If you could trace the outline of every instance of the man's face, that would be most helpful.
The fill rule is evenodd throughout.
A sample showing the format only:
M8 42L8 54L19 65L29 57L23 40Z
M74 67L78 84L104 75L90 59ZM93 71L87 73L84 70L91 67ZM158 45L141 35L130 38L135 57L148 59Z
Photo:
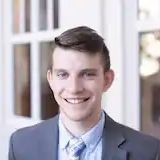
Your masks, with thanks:
M52 72L48 70L47 76L50 86L54 94L55 99L59 105L60 109L60 114L66 119L73 121L86 121L96 119L99 114L101 110L101 103L102 93L107 90L110 86L112 82L114 74L111 70L104 73L101 57L99 54L93 55L89 55L85 53L77 51L71 50L65 50L60 48L56 48L53 55L53 65Z

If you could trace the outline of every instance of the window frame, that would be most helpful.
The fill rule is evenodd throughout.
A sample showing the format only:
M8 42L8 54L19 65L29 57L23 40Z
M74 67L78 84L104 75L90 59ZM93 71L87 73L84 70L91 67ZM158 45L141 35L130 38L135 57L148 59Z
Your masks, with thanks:
M49 41L53 40L53 33L55 37L57 35L62 31L60 29L43 31L40 31L38 27L38 6L39 0L31 1L31 31L29 32L23 32L22 26L20 32L21 33L16 34L12 33L12 16L11 18L12 12L12 0L7 0L9 1L4 1L4 7L3 14L6 15L4 26L4 34L5 32L4 41L4 46L5 52L4 56L5 64L5 70L4 79L6 79L4 100L6 108L0 113L3 113L7 125L15 126L18 128L30 125L37 123L41 121L40 100L40 84L39 73L40 75L39 65L40 65L38 60L36 60L40 58L39 50L39 46L41 41ZM25 44L28 43L31 45L31 69L32 67L31 74L31 100L32 98L31 104L32 108L31 109L31 117L26 117L18 116L14 114L14 94L13 89L14 85L13 81L8 81L13 79L14 75L13 70L13 45L16 44ZM20 4L24 5L24 2ZM21 25L24 26L24 24Z
M2 9L3 8L2 5L2 0L0 0L0 16L1 18L2 17L1 19L0 17L0 70L0 74L2 78L0 80L0 89L1 87L0 92L0 124L2 124L3 116L2 112L3 114L3 106L4 108L3 104L2 99L3 101L3 91L4 91L2 87L3 87L3 79L2 81L3 77L3 44L2 46L3 41L3 37L2 35L3 31L2 27L3 28L2 24L3 24Z
M41 103L40 98L40 78L39 61L36 61L36 59L40 59L39 48L40 42L48 42L53 40L53 36L56 36L63 32L66 28L61 27L57 29L51 29L52 23L48 21L48 25L47 30L43 31L39 30L39 21L38 17L39 9L39 0L37 0L31 1L31 21L30 32L23 32L24 30L22 27L25 24L20 24L22 25L20 31L18 34L14 33L12 33L12 23L13 25L12 18L12 0L7 0L9 1L4 1L4 9L3 14L7 16L5 17L4 30L4 34L5 32L4 41L4 46L5 52L4 56L5 66L5 70L4 79L6 83L4 86L5 90L4 100L5 110L3 111L5 120L7 125L16 126L16 128L20 128L26 126L34 124L41 121L41 112L40 107ZM32 67L31 74L31 100L32 98L31 104L32 108L31 109L31 117L26 117L18 116L14 114L14 85L13 81L8 81L13 79L14 75L12 67L13 65L13 45L16 44L27 44L25 43L30 43L31 47L31 69ZM49 11L47 12L48 20L54 20L49 15ZM51 5L51 0L47 1L47 5ZM20 4L24 7L24 1ZM59 21L61 22L61 17L59 17ZM24 22L25 23L22 19L20 19ZM34 12L37 11L36 13Z
M124 62L124 73L125 71L124 78L124 90L125 96L124 94L125 112L125 124L129 126L138 130L140 130L141 119L140 115L141 110L140 101L140 90L139 71L139 40L137 26L137 22L138 6L137 1L128 0L124 0L123 6L124 8L124 53L125 57Z
M123 7L124 7L123 11L124 19L124 52L125 56L124 65L124 69L125 75L124 73L125 78L124 83L125 83L124 88L125 96L124 94L125 108L125 124L138 130L141 130L141 115L142 117L141 108L141 97L140 92L141 94L140 85L139 62L139 35L144 32L148 32L156 30L160 30L160 22L157 17L157 19L153 19L149 18L144 20L140 20L138 16L138 1L127 0L123 0Z
M109 0L105 1L106 0L103 1L104 5L103 4L104 8L103 18L104 18L102 25L103 25L103 29L102 29L104 33L105 42L108 48L109 48L111 61L111 69L113 69L115 73L115 76L114 81L110 89L105 93L103 97L102 104L107 113L115 120L120 123L125 124L124 111L124 98L123 85L124 81L123 74L124 76L123 62L124 64L123 57L123 16L121 0Z

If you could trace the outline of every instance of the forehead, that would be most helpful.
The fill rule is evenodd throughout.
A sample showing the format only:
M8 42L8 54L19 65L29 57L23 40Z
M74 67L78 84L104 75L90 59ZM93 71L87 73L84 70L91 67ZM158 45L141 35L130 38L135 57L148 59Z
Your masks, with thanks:
M100 54L96 53L92 55L91 54L78 51L68 49L64 49L60 48L57 47L54 51L52 59L53 59L53 66L54 68L75 69L95 68L101 68L102 66L102 59Z

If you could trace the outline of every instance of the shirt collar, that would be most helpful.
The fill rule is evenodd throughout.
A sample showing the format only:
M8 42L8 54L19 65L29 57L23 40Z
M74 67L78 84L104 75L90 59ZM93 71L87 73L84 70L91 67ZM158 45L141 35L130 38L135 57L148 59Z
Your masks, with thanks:
M94 151L94 149L97 145L101 138L103 130L105 119L104 111L101 112L101 117L97 124L87 132L81 136L81 137L85 143L87 148L89 148L91 152L93 149ZM74 137L68 132L63 123L61 119L61 117L59 117L59 145L61 149L66 149L68 145L70 139Z
M59 145L61 149L65 149L67 147L69 140L73 137L67 130L62 122L61 117L60 115L59 118Z
M104 126L105 118L104 112L102 110L101 115L101 117L97 124L81 137L85 143L87 148L89 148L90 151L94 150L98 143L101 139Z

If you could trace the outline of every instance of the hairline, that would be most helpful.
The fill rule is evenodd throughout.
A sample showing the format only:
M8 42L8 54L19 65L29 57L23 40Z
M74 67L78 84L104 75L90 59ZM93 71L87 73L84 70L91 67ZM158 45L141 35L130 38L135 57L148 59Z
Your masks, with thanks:
M63 47L56 44L54 44L55 46L53 49L51 55L52 53L52 58L51 63L52 61L51 67L50 65L49 70L53 71L52 70L53 64L53 57L54 53L57 48L65 50L70 50L75 51L86 54L92 56L100 55L101 56L100 60L101 58L101 64L105 73L106 71L110 70L110 68L108 69L106 68L105 63L103 59L103 56L102 51L92 52L85 51L76 49Z

